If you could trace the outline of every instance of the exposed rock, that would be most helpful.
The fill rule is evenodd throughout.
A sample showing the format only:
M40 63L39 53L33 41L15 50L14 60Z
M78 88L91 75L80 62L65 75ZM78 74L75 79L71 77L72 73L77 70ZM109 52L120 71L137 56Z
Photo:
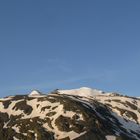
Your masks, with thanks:
M3 140L94 140L106 140L111 137L117 140L140 140L140 100L136 98L133 98L115 93L106 93L101 91L95 90L88 88L81 88L78 90L57 90L52 92L51 94L45 95L35 91L33 93L35 94L25 95L20 95L8 97L0 99L0 138Z

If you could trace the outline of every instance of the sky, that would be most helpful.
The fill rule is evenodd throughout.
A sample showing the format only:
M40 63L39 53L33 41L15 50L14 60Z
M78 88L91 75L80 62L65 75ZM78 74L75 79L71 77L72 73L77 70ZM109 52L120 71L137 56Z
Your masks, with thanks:
M55 89L68 89L84 87L89 87L103 90L109 92L119 92L126 95L133 96L140 96L140 17L140 0L131 1L133 0L52 0L25 0L21 1L17 0L6 0L4 1L0 1L0 97L11 95L29 93L31 90L36 89L44 92L48 92Z

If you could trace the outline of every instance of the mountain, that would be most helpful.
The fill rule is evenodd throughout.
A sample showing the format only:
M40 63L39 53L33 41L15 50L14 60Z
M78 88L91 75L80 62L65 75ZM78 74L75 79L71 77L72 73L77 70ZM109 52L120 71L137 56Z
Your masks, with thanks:
M117 93L106 93L102 91L85 87L79 89L65 90L55 90L50 93L46 94L42 94L41 92L34 90L29 94L25 95L21 95L11 96L0 99L0 139L3 140L140 140L140 99L132 97L124 96Z

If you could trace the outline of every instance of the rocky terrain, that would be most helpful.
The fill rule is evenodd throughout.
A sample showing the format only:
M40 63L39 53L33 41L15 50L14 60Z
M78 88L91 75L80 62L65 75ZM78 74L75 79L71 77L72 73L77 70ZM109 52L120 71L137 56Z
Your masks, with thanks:
M65 90L56 90L48 94L43 94L37 91L33 91L29 94L25 95L19 95L6 97L0 99L0 140L140 140L140 99L132 97L124 96L117 93L106 93L99 90L84 87L79 89Z

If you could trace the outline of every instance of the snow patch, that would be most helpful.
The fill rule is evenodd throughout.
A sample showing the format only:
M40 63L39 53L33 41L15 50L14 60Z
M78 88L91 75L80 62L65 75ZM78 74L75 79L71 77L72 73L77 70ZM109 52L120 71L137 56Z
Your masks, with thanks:
M106 137L107 140L116 140L116 136L108 135Z
M96 96L97 95L103 95L103 92L101 90L93 89L86 87L82 87L78 89L66 90L58 90L59 94L65 94L77 96L88 97Z
M28 95L31 96L40 96L41 94L39 91L35 90L34 90Z

